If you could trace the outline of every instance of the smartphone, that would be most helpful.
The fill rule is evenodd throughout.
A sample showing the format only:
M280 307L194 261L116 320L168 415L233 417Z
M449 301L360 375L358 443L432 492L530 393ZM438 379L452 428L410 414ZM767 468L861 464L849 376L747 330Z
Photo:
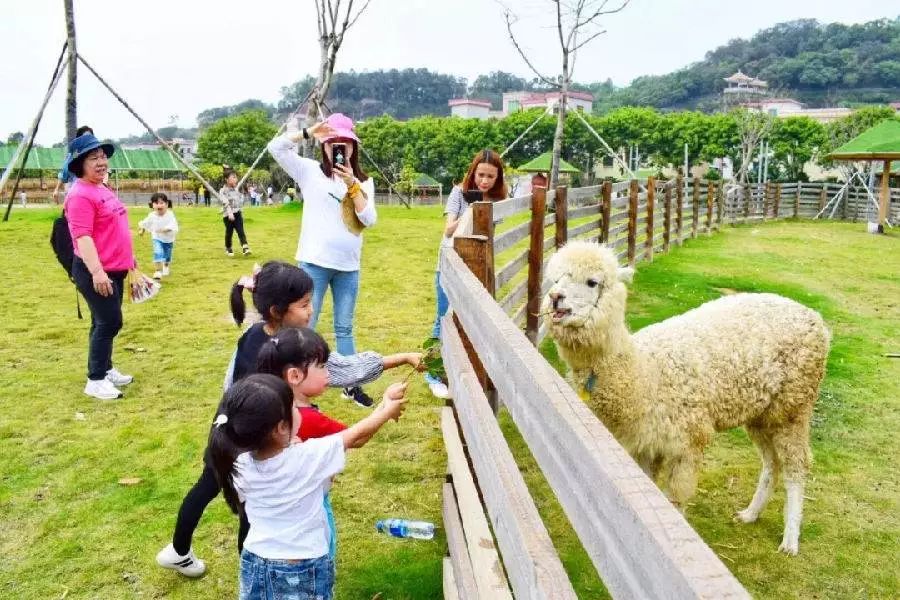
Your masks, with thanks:
M340 143L333 143L332 146L332 151L333 163L336 165L346 165L346 144Z
M469 204L483 200L483 193L479 190L471 190L467 191L464 191L463 194L465 201Z

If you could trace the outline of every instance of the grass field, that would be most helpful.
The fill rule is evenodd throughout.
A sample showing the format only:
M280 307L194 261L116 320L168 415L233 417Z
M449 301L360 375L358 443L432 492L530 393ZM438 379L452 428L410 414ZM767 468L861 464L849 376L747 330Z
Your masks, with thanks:
M147 304L125 306L125 325L113 355L119 368L138 377L119 402L98 402L82 396L88 322L75 319L75 295L47 244L54 209L19 210L0 229L0 267L5 276L0 298L6 307L0 355L0 598L233 598L236 589L235 520L220 499L209 506L193 544L210 569L203 579L193 582L156 567L153 556L169 539L180 500L199 473L206 431L220 393L223 371L240 331L230 323L226 297L232 282L256 261L277 258L293 260L300 213L291 206L248 210L246 220L254 259L226 258L221 249L222 224L215 210L183 208L177 211L181 226L172 272L160 296ZM821 311L835 334L828 374L814 420L813 447L816 460L808 489L800 557L778 555L783 497L780 490L757 524L737 526L729 517L750 498L758 471L756 456L743 431L722 433L708 453L699 491L687 513L688 519L756 598L891 598L900 595L896 556L900 551L900 441L900 361L881 356L900 349L900 236L867 236L861 224L781 223L729 229L714 238L698 240L639 269L629 305L629 321L635 329L685 310L731 289L781 292ZM444 455L438 424L439 405L418 377L411 389L409 409L399 424L391 424L365 448L354 452L332 495L340 531L337 598L440 598L440 560L445 545L441 534L432 542L387 539L374 532L374 520L390 515L439 521ZM430 330L434 299L432 279L441 219L439 208L381 208L379 224L366 234L357 330L357 347L389 353L415 348ZM500 419L581 598L602 596L602 585L506 415ZM330 391L320 405L337 418L354 422L363 412ZM149 240L136 239L139 260L149 268ZM373 396L406 371L401 370L368 387ZM320 328L331 341L328 304ZM119 485L124 477L140 478L138 485ZM141 208L130 211L134 224L144 214ZM552 344L541 349L554 360Z

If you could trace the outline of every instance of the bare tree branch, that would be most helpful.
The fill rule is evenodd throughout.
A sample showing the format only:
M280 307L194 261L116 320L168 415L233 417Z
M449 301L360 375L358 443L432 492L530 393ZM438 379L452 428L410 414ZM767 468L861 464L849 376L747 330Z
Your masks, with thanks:
M528 58L524 51L518 43L512 30L513 21L511 12L506 8L505 16L509 37L519 54L528 66L541 81L552 87L558 87L558 83L553 81L538 71Z
M604 29L595 33L580 43L579 43L570 51L573 53L577 52L580 48L587 44L597 37L608 32Z
M366 0L365 4L362 6L356 14L349 22L344 29L345 31L354 25L359 18L362 14L367 8L371 1L372 0ZM349 10L348 13L349 15Z

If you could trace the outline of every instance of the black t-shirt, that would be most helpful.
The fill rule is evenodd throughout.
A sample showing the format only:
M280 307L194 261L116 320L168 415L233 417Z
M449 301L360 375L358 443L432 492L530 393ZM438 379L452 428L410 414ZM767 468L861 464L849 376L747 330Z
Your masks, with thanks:
M264 343L271 338L265 331L263 322L258 322L247 329L238 341L234 362L234 366L230 386L242 378L257 372L257 357ZM211 465L208 447L204 453L204 459L207 465ZM214 415L213 420L222 412L222 402L220 402Z
M264 331L264 322L258 322L250 327L241 337L238 341L231 384L233 384L242 378L257 372L257 360L260 350L264 343L268 341L271 337Z

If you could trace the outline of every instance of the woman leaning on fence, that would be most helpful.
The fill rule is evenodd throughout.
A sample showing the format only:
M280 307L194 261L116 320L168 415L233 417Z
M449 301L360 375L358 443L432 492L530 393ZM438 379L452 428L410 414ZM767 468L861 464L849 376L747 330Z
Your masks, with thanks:
M75 252L72 275L77 287L86 300L91 313L88 360L88 380L84 390L85 394L100 399L113 399L123 396L118 388L132 382L132 376L123 374L114 368L112 361L113 341L123 325L122 305L126 275L136 266L126 208L113 191L104 184L108 173L108 159L115 151L113 144L103 144L92 134L86 133L72 141L69 147L70 159L65 167L77 178L66 197L64 210Z
M447 199L444 211L445 223L439 251L438 263L435 275L435 283L437 307L431 337L439 339L441 334L440 321L448 310L449 302L440 282L440 255L448 248L453 248L452 238L457 228L460 219L470 202L476 200L496 201L506 199L508 191L504 178L504 165L499 153L486 148L475 155L461 184L453 187ZM426 380L433 395L439 398L449 398L449 392L445 383L431 374L426 374Z

